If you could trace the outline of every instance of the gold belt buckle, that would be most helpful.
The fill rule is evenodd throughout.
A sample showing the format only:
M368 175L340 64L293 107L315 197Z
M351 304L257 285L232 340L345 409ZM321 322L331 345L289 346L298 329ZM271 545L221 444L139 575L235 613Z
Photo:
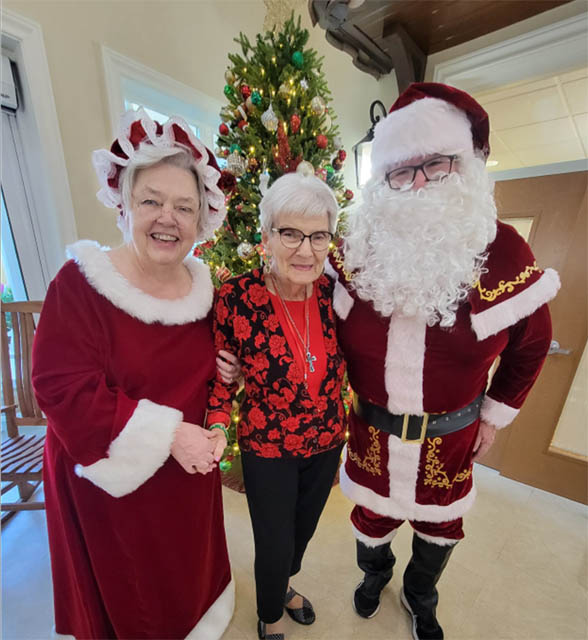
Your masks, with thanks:
M424 441L429 418L429 414L426 412L424 412L421 427L421 431L419 439L407 439L407 435L409 423L410 414L404 414L402 430L401 437L401 441L405 443L422 444Z

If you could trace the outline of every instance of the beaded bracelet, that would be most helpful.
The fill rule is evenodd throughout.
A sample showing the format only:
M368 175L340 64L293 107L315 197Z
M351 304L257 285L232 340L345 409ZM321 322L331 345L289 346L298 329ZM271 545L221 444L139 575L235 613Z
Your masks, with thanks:
M228 443L229 438L229 435L227 429L224 424L220 423L215 423L209 426L209 430L218 429L222 430Z

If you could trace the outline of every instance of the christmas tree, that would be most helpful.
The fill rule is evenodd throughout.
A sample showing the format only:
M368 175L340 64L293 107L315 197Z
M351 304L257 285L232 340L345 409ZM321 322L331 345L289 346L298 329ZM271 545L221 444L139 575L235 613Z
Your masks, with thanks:
M344 188L341 170L346 157L330 103L331 97L322 69L322 60L314 49L305 48L310 34L292 14L280 31L271 31L257 35L253 44L243 32L235 40L240 46L242 54L229 54L230 65L226 71L224 93L227 103L220 112L222 123L219 127L218 147L215 152L223 166L221 186L225 193L228 211L226 220L213 241L199 246L194 253L208 263L217 286L231 277L261 266L263 262L258 206L263 195L272 182L285 173L294 171L317 175L333 189L340 207L344 209L353 197L352 191ZM220 466L222 470L229 470L238 451L236 440L236 426L238 419L238 396L233 412L229 445Z

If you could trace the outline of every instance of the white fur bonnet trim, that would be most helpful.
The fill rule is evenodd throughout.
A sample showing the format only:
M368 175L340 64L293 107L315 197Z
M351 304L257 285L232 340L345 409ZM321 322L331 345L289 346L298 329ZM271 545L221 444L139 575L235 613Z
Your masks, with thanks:
M474 154L473 141L470 121L464 112L446 101L438 98L423 98L392 112L376 125L371 155L372 173L375 178L382 178L389 169L398 163L417 157L436 153L445 154Z
M155 147L166 148L186 148L176 142L173 129L174 124L184 131L192 144L200 154L200 159L194 159L194 166L205 187L209 208L207 219L204 223L199 241L211 238L222 223L226 214L224 194L217 185L221 173L208 164L209 150L194 134L191 128L181 117L171 116L163 126L162 134L157 136L155 123L142 107L135 111L129 110L123 114L117 139L122 150L129 158L122 158L106 149L95 150L92 154L92 160L101 187L96 196L108 208L122 208L122 197L120 186L113 188L108 184L108 180L115 175L118 167L126 167L132 160L137 152L130 140L130 136L132 124L140 120L146 135L146 140Z
M68 256L74 259L91 286L118 308L148 324L158 322L165 325L175 325L186 324L206 317L212 306L214 290L208 266L190 255L183 261L192 276L192 288L185 297L171 300L156 298L133 286L114 266L104 248L92 241L82 240L67 247Z

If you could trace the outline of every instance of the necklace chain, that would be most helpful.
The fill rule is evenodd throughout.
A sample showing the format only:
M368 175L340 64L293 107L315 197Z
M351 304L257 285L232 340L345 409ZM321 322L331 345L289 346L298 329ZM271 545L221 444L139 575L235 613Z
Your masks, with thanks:
M305 289L304 310L306 330L306 340L304 340L294 321L278 287L276 278L272 274L271 278L275 289L281 304L286 314L290 324L293 328L300 343L303 347L306 361L304 368L304 380L307 381L307 366L310 373L315 373L314 363L317 357L311 354L310 347L309 309L309 299L307 295L307 289Z

